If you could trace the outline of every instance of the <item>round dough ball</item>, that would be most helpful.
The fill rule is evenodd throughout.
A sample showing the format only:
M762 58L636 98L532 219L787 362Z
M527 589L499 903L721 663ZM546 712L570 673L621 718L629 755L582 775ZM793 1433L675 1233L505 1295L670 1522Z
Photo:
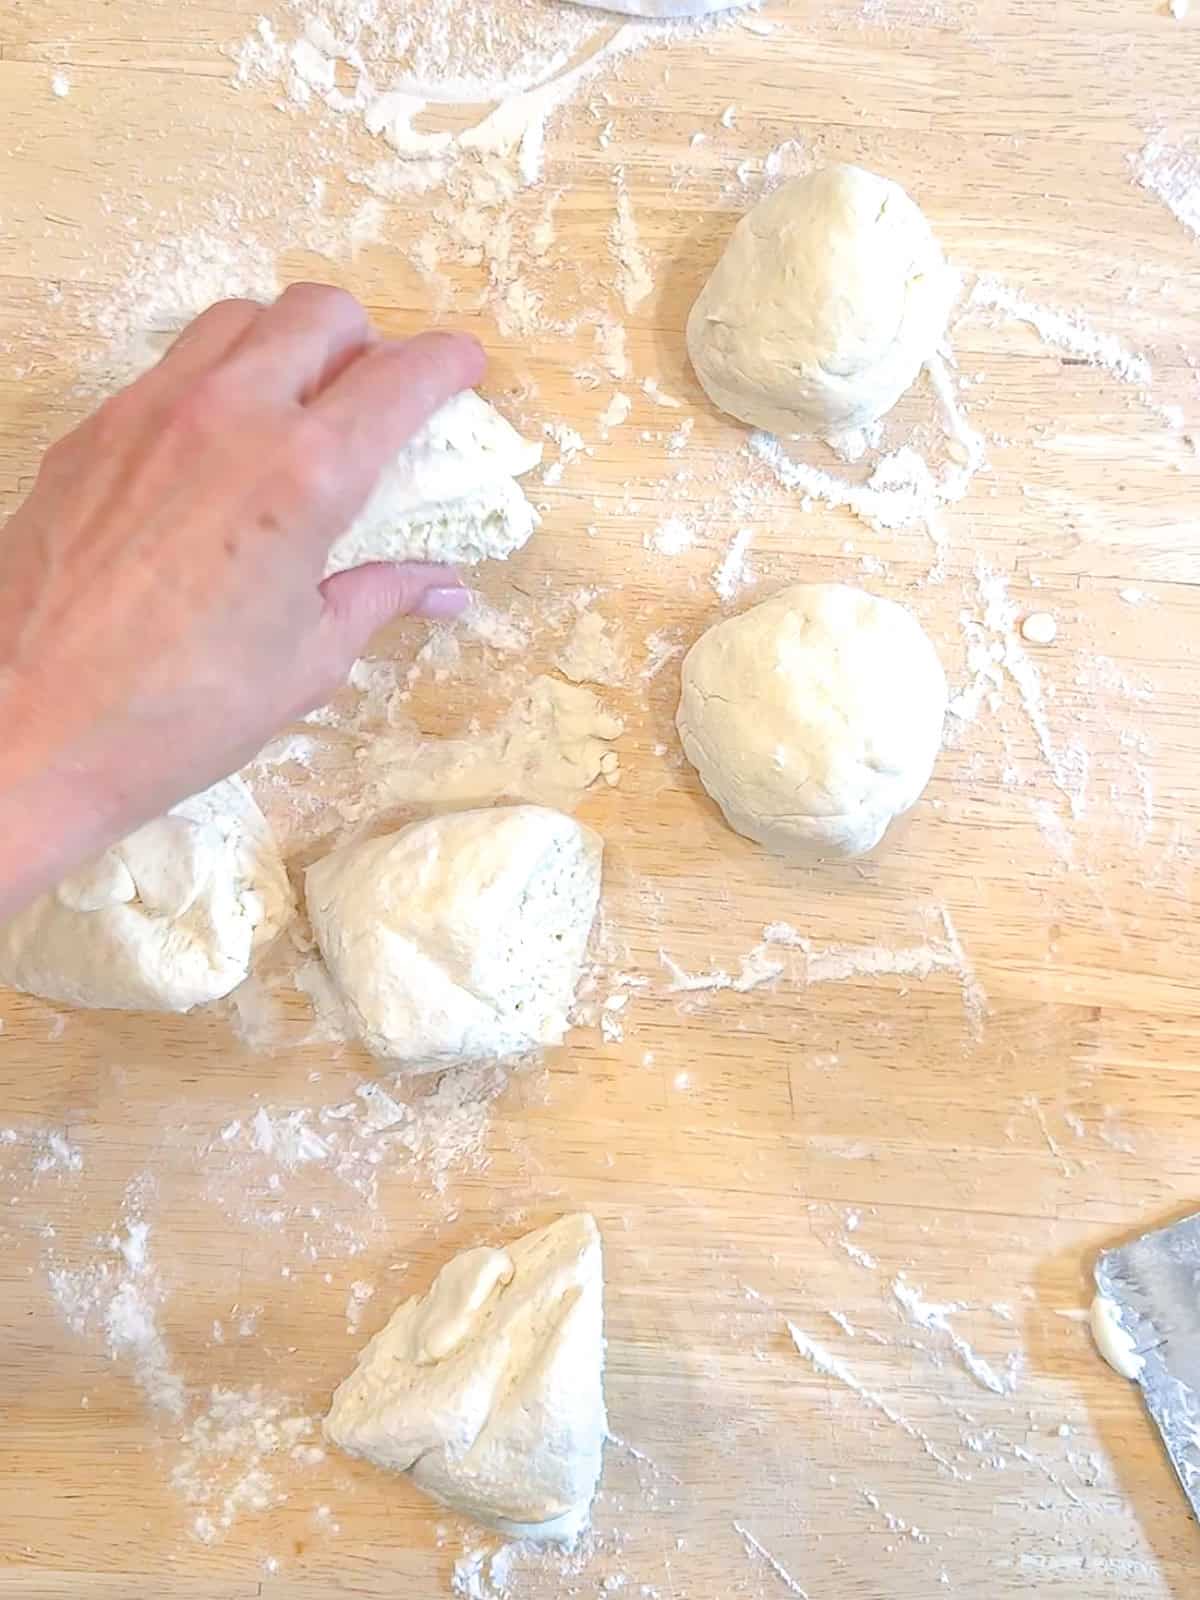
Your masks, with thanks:
M359 1034L372 1053L416 1071L436 1069L454 1060L499 1058L562 1042L600 895L602 847L600 837L567 815L545 807L522 805L445 814L375 839L344 846L311 866L306 875L307 902L318 947Z
M698 640L684 660L677 724L686 755L733 829L780 855L799 861L860 855L875 847L892 820L915 804L926 785L940 746L947 695L945 676L933 646L912 613L895 603L845 585L795 585L740 615L717 623Z
M778 435L823 434L866 426L888 411L913 381L943 334L958 285L923 214L899 185L855 166L835 165L787 183L758 203L740 222L690 314L687 326L688 351L700 382L715 405L740 420Z

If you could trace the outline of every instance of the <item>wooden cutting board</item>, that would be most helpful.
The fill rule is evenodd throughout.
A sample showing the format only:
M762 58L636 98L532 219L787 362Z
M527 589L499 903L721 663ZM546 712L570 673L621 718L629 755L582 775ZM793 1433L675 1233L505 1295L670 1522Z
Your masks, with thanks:
M1200 525L1199 241L1137 177L1200 162L1200 20L1138 4L792 5L623 55L582 85L549 127L541 178L488 206L445 188L382 196L388 152L361 127L257 79L235 86L237 47L257 26L249 2L19 0L0 15L0 512L19 504L47 442L80 414L147 327L163 328L205 293L316 275L354 289L392 333L439 318L478 330L493 354L487 390L527 432L572 427L548 439L542 528L523 554L479 582L504 627L407 676L425 635L399 625L377 647L397 668L399 728L318 730L314 770L277 764L257 788L301 864L330 830L303 798L354 793L364 750L383 738L485 735L559 653L579 607L619 624L629 668L598 697L623 719L620 784L589 789L578 810L608 841L607 887L590 1016L563 1048L490 1084L473 1075L394 1090L398 1107L372 1120L373 1065L355 1046L316 1037L309 1000L287 977L191 1018L68 1013L28 997L0 995L3 1478L1 1594L22 1597L427 1596L465 1594L928 1600L933 1596L1181 1597L1193 1593L1197 1537L1132 1390L1100 1365L1081 1322L1093 1252L1200 1200L1197 860ZM952 333L962 394L988 462L934 524L883 530L788 488L745 455L745 432L711 412L688 370L681 332L687 310L733 223L773 174L831 158L860 161L910 188L970 284L982 273L1076 327L975 315ZM512 1236L571 1207L595 1211L607 1247L610 1445L594 1541L576 1554L480 1566L494 1542L366 1466L315 1454L310 1426L367 1335L455 1249ZM937 643L956 691L983 677L977 715L956 721L925 800L876 859L815 872L788 869L727 831L680 758L672 730L679 652L710 621L792 580L855 581L912 605ZM921 385L891 419L886 443L944 455L935 404ZM718 595L712 576L742 526L754 579ZM605 319L625 325L628 375L613 379L596 336ZM809 945L770 947L779 975L743 965L779 921ZM1056 643L1008 649L1030 611L1056 616ZM798 457L847 483L868 471L815 444ZM627 421L600 426L615 392L631 399ZM666 960L710 986L679 989Z

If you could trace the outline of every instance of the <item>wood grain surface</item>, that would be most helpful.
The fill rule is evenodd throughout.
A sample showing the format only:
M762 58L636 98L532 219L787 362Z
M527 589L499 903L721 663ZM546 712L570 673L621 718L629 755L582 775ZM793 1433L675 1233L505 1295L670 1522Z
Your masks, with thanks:
M628 54L589 82L551 123L542 179L487 215L522 239L547 216L553 242L521 268L542 306L527 332L504 315L485 257L418 271L411 250L444 195L377 199L370 235L350 242L367 190L349 180L386 154L358 123L287 104L270 84L235 85L232 51L257 23L251 0L9 0L0 17L0 514L27 492L43 447L91 404L115 350L169 315L179 272L223 259L346 284L396 333L438 318L478 330L493 356L487 389L527 431L569 423L588 446L534 494L545 519L525 552L479 579L489 601L528 629L519 653L467 639L454 672L417 671L404 711L429 738L490 726L537 671L551 670L579 592L624 630L632 672L599 696L625 719L619 786L590 789L578 810L608 841L598 1001L634 976L618 1040L584 1025L543 1062L518 1067L487 1107L479 1148L444 1166L389 1144L368 1195L330 1160L288 1164L220 1133L255 1116L340 1106L376 1074L356 1046L312 1041L306 997L282 989L266 1044L247 1045L229 1005L181 1018L69 1013L20 995L0 995L0 1267L3 1313L0 1595L171 1600L448 1595L456 1560L491 1542L397 1481L354 1462L269 1456L267 1505L242 1504L206 1543L179 1478L189 1424L217 1387L278 1397L287 1415L319 1414L365 1337L454 1250L590 1207L606 1236L611 1444L591 1543L573 1558L516 1559L508 1594L838 1600L1192 1597L1198 1538L1134 1391L1099 1364L1080 1320L1095 1251L1200 1203L1200 936L1196 925L1200 654L1200 341L1200 244L1133 173L1148 138L1199 150L1200 18L1175 20L1152 0L793 6ZM967 282L983 272L1144 354L1153 377L1131 383L997 317L963 317L952 337L970 420L986 437L987 466L937 524L882 531L785 488L744 454L745 432L709 408L687 367L682 324L734 220L762 190L765 156L790 139L804 162L849 158L899 179L919 200ZM993 574L1019 616L1048 609L1060 624L1053 646L1029 650L1041 711L1001 661L996 703L955 724L925 800L874 859L810 872L787 868L728 831L681 760L673 733L679 655L647 677L650 635L684 646L712 619L797 579L857 581L915 608L961 689ZM154 1408L95 1317L70 1325L61 1285L122 1264L108 1242L134 1212L147 1222L165 1358L187 1387L182 1417ZM770 922L827 949L941 952L927 976L882 971L815 983L804 952L780 947L781 976L758 987L673 992L662 951L688 973L738 973ZM626 313L611 243L618 190L628 194L654 289ZM710 578L737 528L750 527L753 582L724 604ZM594 380L597 313L626 324L630 378ZM924 381L889 421L889 442L937 440ZM304 860L296 770L259 793ZM354 788L358 731L331 740L322 781ZM654 549L654 530L676 515L696 537L675 557ZM376 649L408 667L424 634L401 624ZM604 433L597 421L617 388L634 400L629 421ZM345 1311L354 1281L373 1286L356 1331ZM799 453L825 471L856 475L817 443ZM896 1289L947 1309L913 1321ZM952 969L946 917L974 980ZM644 377L682 404L656 406Z

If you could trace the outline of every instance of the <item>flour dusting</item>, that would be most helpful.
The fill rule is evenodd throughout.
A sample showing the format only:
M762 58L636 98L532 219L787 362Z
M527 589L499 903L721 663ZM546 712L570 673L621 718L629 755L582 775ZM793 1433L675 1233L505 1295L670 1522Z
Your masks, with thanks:
M1103 368L1123 381L1145 387L1150 383L1152 374L1149 362L1143 355L1128 351L1115 335L1095 330L1077 313L1057 310L1038 304L994 277L983 275L975 284L968 299L967 311L992 312L1002 319L1026 323L1035 330L1044 343L1067 354Z
M801 1600L811 1600L808 1591L803 1588L771 1553L739 1522L735 1520L732 1526L742 1540L747 1552L758 1558L773 1572L787 1592Z
M731 601L741 588L754 582L755 575L747 559L747 553L753 536L752 528L741 528L735 533L726 551L711 575L712 587L722 601Z
M1141 151L1129 158L1136 182L1165 204L1178 221L1196 238L1200 238L1200 153L1170 144L1156 135L1147 141Z
M296 1409L285 1397L267 1392L259 1384L243 1390L213 1385L183 1432L169 1482L191 1512L190 1532L195 1539L208 1545L222 1540L243 1513L262 1514L287 1499L273 1460L284 1456L300 1466L313 1466L324 1459L324 1449L313 1442L319 1419Z
M992 1366L972 1348L950 1323L950 1316L967 1310L961 1302L935 1303L926 1300L919 1288L909 1283L902 1274L892 1282L891 1291L894 1299L914 1325L943 1336L964 1368L979 1385L995 1395L1005 1396L1013 1394L1019 1385L1023 1367L1023 1359L1019 1351L1010 1355L1003 1377L998 1375Z
M808 1361L815 1371L842 1383L862 1400L865 1405L877 1412L915 1442L949 1476L957 1481L969 1481L969 1475L962 1473L946 1455L935 1446L928 1436L901 1413L882 1395L861 1381L845 1361L814 1339L789 1320L786 1324L789 1335L798 1353Z
M127 1198L125 1215L114 1231L99 1241L99 1254L79 1266L53 1265L48 1270L49 1287L57 1307L71 1331L82 1339L99 1334L111 1360L127 1366L150 1407L175 1419L184 1415L185 1395L183 1379L174 1368L157 1318L168 1297L149 1250L150 1226L141 1215L136 1194Z

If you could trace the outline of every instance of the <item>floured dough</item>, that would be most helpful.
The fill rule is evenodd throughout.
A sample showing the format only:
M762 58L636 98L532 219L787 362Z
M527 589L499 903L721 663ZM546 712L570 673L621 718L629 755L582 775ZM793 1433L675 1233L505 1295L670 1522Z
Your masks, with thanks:
M432 1069L454 1059L494 1059L562 1041L599 897L602 849L600 837L564 813L527 805L446 814L370 841L344 846L308 869L305 890L314 931L323 956L360 1036L375 1055Z
M226 995L247 977L254 954L280 931L295 909L288 881L272 832L243 782L235 776L179 804L166 816L151 822L74 873L0 929L0 981L51 1000L84 1007L183 1012Z
M1090 1312L1090 1330L1099 1353L1118 1374L1132 1381L1140 1379L1145 1366L1145 1359L1138 1350L1134 1336L1123 1326L1121 1308L1113 1299L1098 1294L1093 1300Z
M782 435L840 432L865 427L888 411L910 385L941 339L958 285L922 212L898 184L852 165L834 165L780 186L743 217L689 315L686 338L692 363L706 393L721 410L754 426Z
M615 786L620 777L620 757L613 743L623 731L623 720L607 711L591 689L540 673L515 700L492 730L436 740L396 732L386 740L369 743L362 749L359 792L338 807L346 821L359 821L401 805L421 809L487 806L506 800L520 800L561 809L573 808L597 778Z
M323 1429L329 1442L382 1468L409 1473L422 1490L456 1509L514 1537L572 1543L586 1523L600 1473L607 1426L603 1392L603 1281L600 1237L593 1217L575 1213L522 1238L506 1249L474 1248L450 1260L426 1296L407 1300L365 1348L354 1371L337 1388Z
M944 674L933 647L914 616L898 604L844 585L795 585L740 615L717 623L698 640L684 660L677 724L685 753L732 828L781 855L798 860L859 855L873 848L893 819L916 803L927 782L940 746L947 693Z
M536 526L538 516L515 479L541 462L541 445L527 441L481 396L468 389L446 402L385 471L370 501L351 528L333 546L326 565L326 575L370 561L420 560L469 564L506 557L525 544Z

